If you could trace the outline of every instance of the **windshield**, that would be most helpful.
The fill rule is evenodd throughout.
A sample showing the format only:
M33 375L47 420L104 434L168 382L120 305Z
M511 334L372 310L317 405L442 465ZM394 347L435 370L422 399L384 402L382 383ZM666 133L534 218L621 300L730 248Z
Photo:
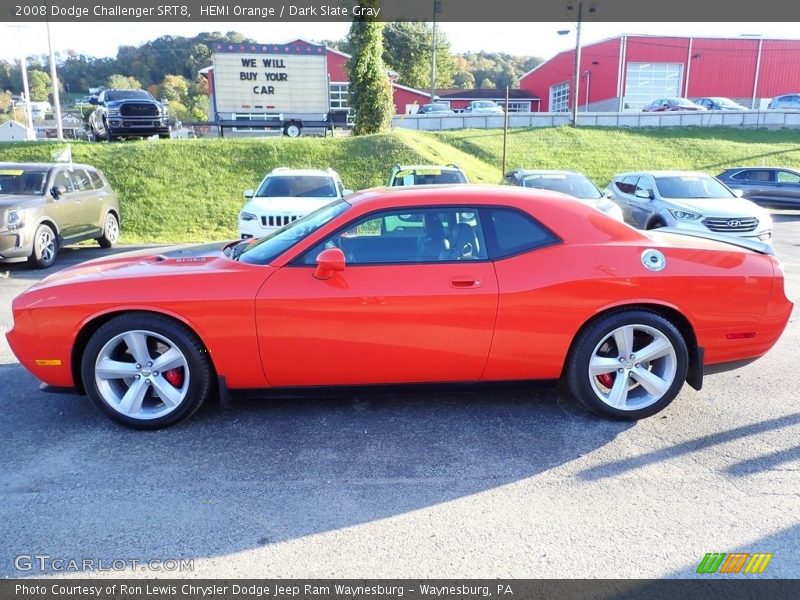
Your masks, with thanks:
M283 252L350 208L348 202L340 201L329 204L297 220L252 244L239 256L239 261L250 264L267 264Z
M47 179L47 170L31 170L8 168L0 168L0 194L25 195L43 195L45 191L45 187Z
M498 106L492 101L478 101L473 103L473 107L478 108L492 108Z
M710 176L702 175L687 175L683 176L655 177L657 189L662 198L726 198L736 197L726 187Z
M468 183L465 176L460 171L454 170L445 170L433 168L428 168L424 169L413 169L402 170L396 173L391 186L437 185L444 184L463 184Z
M523 181L524 187L544 189L564 193L580 199L598 199L603 196L598 189L585 176L574 174L533 174L525 177Z
M257 197L300 197L333 198L338 197L336 186L333 178L317 176L273 176L267 178L256 193Z
M443 111L449 111L450 109L448 105L442 104L428 104L423 107L426 111L430 112Z
M115 101L131 99L136 99L154 101L154 99L146 90L119 90L115 91L107 91L105 94L105 101Z

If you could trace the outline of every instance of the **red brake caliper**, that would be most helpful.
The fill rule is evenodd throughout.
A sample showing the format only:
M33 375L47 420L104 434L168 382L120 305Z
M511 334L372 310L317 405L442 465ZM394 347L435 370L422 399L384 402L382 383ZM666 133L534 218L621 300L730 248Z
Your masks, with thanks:
M613 388L613 376L609 373L605 373L597 376L597 378L601 384L607 388Z
M183 383L184 377L183 370L182 366L177 368L171 369L163 373L164 378L172 385L175 387L181 387Z

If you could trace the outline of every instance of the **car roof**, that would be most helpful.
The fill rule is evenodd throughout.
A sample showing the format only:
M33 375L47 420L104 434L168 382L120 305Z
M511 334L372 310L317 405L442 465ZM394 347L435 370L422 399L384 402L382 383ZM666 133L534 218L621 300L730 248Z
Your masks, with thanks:
M707 176L707 174L702 172L696 171L666 170L651 170L649 171L638 171L619 173L614 175L612 179L616 179L628 176L643 175L649 175L655 177L669 177L692 176Z
M296 169L283 167L279 167L270 171L267 175L267 177L276 175L285 176L306 176L329 177L339 178L339 174L331 169Z
M0 163L0 168L5 169L49 169L60 166L75 168L87 168L97 170L97 168L91 165L77 163L55 162L50 163L40 162L21 163L9 162Z
M519 168L509 172L509 174L517 172L521 173L524 175L580 175L585 177L585 174L574 170L563 170L541 169L525 169Z
M407 170L430 169L435 169L455 171L461 171L460 167L452 165L445 165L423 164L418 165L397 165L392 168L400 171Z

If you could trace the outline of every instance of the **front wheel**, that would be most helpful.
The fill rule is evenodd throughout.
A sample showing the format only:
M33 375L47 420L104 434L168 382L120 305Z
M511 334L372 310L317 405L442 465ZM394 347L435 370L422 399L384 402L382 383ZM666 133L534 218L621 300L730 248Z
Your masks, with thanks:
M101 326L89 340L81 364L81 374L84 387L91 400L111 419L137 429L157 429L167 427L187 418L197 410L208 397L213 375L207 352L198 338L186 327L164 316L148 313L129 313L114 318Z
M108 249L115 245L118 241L120 232L118 219L114 214L109 212L104 222L103 233L100 237L96 239L101 248Z
M589 325L576 339L567 364L566 375L568 386L573 396L588 409L598 415L625 420L636 420L653 415L665 408L679 393L686 378L688 366L688 351L686 343L679 330L668 320L657 314L640 310L627 310L601 317Z
M49 225L41 224L37 228L33 240L33 247L32 252L27 261L32 268L39 269L49 268L54 263L58 250L58 241L55 233Z

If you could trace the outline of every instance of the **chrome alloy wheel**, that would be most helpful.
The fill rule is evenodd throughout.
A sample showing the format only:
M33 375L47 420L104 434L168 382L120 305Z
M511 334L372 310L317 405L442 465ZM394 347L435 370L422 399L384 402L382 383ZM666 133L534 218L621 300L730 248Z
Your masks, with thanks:
M94 377L98 392L109 407L127 417L143 420L163 417L178 408L186 398L190 382L189 365L186 357L174 342L159 334L145 330L133 330L116 335L103 345L95 360Z
M55 259L56 247L55 237L52 231L47 227L41 227L34 242L36 246L36 254L41 258L41 262L47 264L51 263Z
M639 324L630 324L614 329L594 348L589 362L588 375L593 391L602 402L617 410L630 411L646 408L659 401L670 389L675 379L677 368L677 358L674 346L664 333L652 327Z
M119 237L119 226L118 222L116 218L113 214L109 213L106 218L104 232L105 238L113 245L118 241Z

